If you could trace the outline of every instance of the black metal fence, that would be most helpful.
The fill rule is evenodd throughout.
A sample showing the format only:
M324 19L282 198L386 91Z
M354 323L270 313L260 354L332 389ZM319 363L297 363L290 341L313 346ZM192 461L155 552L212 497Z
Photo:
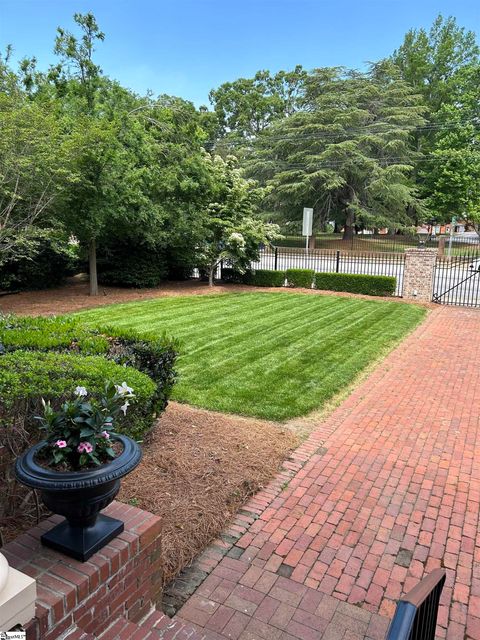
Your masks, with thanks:
M471 307L480 307L480 255L473 251L462 255L449 257L443 256L438 256L436 262L434 274L433 302L441 304L457 305Z
M392 276L396 278L396 296L401 296L403 291L403 278L405 263L405 253L397 253L361 252L353 254L347 251L336 250L332 251L326 250L300 250L292 248L274 247L273 249L265 248L260 251L260 261L252 263L252 268L256 269L279 270L285 270L291 268L297 268L312 269L317 272L331 272L351 274L378 275Z
M418 236L413 235L362 234L355 234L350 238L344 240L342 234L335 234L319 233L310 239L311 248L360 252L389 252L402 253L406 248L419 246ZM473 251L480 253L480 239L477 235L467 236L463 235L453 235L450 241L450 236L431 236L426 240L425 246L431 248L438 248L440 253L455 255L460 252ZM284 239L280 239L274 242L279 247L305 248L307 238L297 235L285 235Z

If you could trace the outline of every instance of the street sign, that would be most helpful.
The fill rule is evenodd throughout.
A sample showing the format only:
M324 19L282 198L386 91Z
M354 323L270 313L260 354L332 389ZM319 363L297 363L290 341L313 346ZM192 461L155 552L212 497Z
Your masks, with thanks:
M303 220L302 235L309 237L312 235L313 215L313 208L309 208L305 207L303 210Z

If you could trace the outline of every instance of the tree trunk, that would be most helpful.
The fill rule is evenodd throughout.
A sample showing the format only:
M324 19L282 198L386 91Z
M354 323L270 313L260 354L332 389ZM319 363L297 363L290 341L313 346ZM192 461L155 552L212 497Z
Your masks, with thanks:
M355 217L353 212L349 209L347 209L346 214L346 218L344 227L343 240L352 240L354 235L354 229Z
M89 244L88 256L89 262L89 272L90 292L90 296L97 296L98 294L97 264L96 253L96 240L92 238Z
M209 273L209 286L212 287L214 286L214 273L217 265L215 264L210 268Z

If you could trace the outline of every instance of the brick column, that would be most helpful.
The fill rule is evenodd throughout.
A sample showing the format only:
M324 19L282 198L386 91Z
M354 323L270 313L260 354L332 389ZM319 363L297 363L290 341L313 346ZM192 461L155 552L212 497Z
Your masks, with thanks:
M405 250L405 257L406 255L403 284L403 297L407 299L411 299L424 302L430 302L432 298L434 271L437 253L436 249L418 248L410 248Z

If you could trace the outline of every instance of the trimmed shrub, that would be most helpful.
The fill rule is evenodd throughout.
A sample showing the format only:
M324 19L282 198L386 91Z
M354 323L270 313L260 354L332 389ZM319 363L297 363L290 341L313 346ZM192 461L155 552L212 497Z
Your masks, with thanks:
M315 273L315 288L320 289L334 291L350 292L374 296L390 296L395 293L396 285L396 278L390 276L336 273Z
M165 409L176 377L176 373L174 367L177 355L177 342L167 336L147 335L139 336L135 331L118 328L110 328L94 329L86 327L73 317L27 317L5 316L0 318L0 343L6 353L18 350L40 351L45 352L51 351L67 353L76 353L84 356L100 355L126 367L133 367L146 374L155 381L157 388L156 392L152 397L151 411L158 414Z
M8 429L11 419L20 419L31 435L39 435L35 425L34 416L41 412L41 399L50 400L57 408L67 398L71 398L76 385L85 386L92 396L101 396L107 380L119 384L125 381L134 389L135 400L127 414L120 422L119 430L136 439L141 438L152 427L154 419L153 401L156 391L156 384L149 376L131 367L124 367L99 356L84 356L62 353L25 352L20 350L0 357L0 387L2 391L2 403L0 419Z
M155 334L144 334L140 335L133 330L114 327L107 327L98 331L109 336L109 347L106 357L125 367L133 367L146 374L157 383L156 391L152 398L153 408L157 415L166 408L174 384L177 378L175 366L177 356L178 342L164 335L159 337Z
M53 351L75 352L85 355L92 355L107 354L109 347L109 342L107 337L81 326L75 318L59 317L34 317L0 316L0 343L7 352L18 350Z
M78 247L68 243L68 238L55 232L38 229L26 236L19 236L13 240L13 244L6 259L0 262L0 290L9 291L42 289L57 286L68 276L78 271L79 264Z
M244 282L247 284L262 287L282 287L285 283L285 271L280 271L257 269L257 270L245 273Z
M293 287L311 288L314 278L315 272L311 269L286 269L287 286Z
M238 284L245 283L246 279L250 276L250 272L248 275L230 267L223 267L221 270L221 277L224 282Z
M14 481L11 470L15 457L42 437L34 417L42 412L41 399L49 400L57 410L67 398L71 399L76 385L85 386L91 396L102 396L107 380L119 384L125 382L134 389L135 397L125 417L120 420L118 430L136 439L143 439L154 424L156 417L165 408L175 380L176 342L164 336L140 336L131 330L113 329L90 329L71 317L34 318L30 317L0 316L0 445L5 446L0 464L0 480L4 489L0 501L0 525L21 519L34 525L41 514L33 493Z
M98 279L100 284L115 286L135 288L150 288L157 287L167 276L168 270L165 258L162 251L140 246L124 245L120 243L114 247L106 249L104 255L98 260Z

